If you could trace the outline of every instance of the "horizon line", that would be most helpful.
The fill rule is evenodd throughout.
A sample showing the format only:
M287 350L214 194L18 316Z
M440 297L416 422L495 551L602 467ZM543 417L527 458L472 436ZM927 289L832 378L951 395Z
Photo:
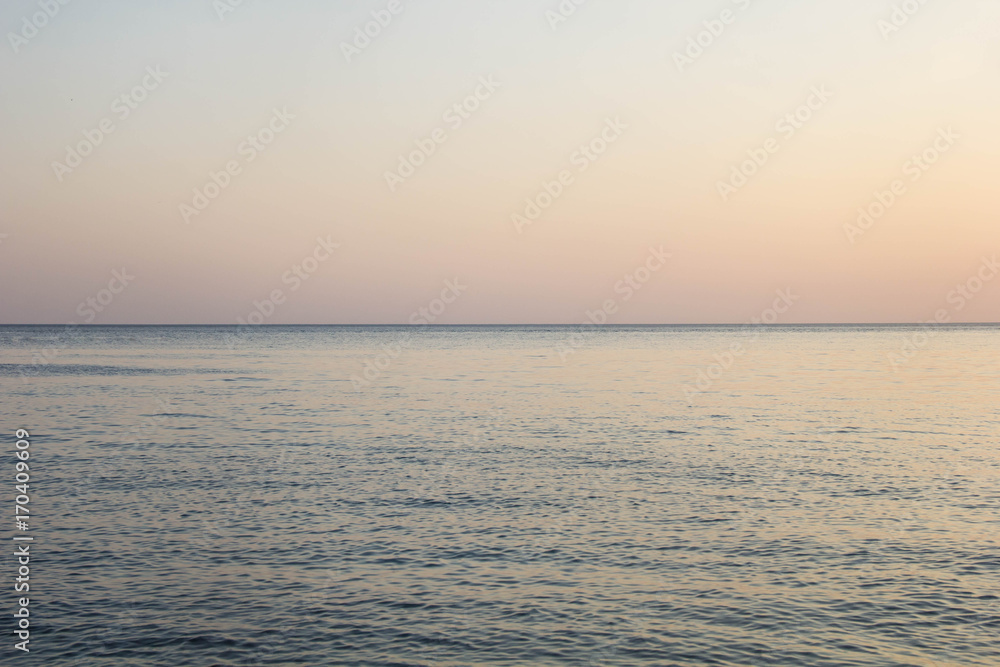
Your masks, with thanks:
M599 325L590 323L460 323L437 324L377 323L293 323L279 324L275 323L253 324L229 323L173 323L167 324L143 323L86 324L66 323L62 324L48 323L0 323L0 327L54 327L77 328L150 327L231 327L248 329L292 327L390 327L412 329L472 327L584 327L596 329L630 327L760 327L771 328L794 327L849 327L853 326L880 327L921 326L938 327L961 326L1000 326L999 322L838 322L816 323L774 323L770 324L746 322L732 323L620 323Z

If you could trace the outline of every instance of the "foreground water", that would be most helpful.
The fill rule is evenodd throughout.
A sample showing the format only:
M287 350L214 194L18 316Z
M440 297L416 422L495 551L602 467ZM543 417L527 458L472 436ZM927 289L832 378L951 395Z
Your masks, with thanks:
M1000 471L998 397L1000 328L983 326L924 330L904 327L787 327L757 331L731 327L612 327L574 337L572 328L448 328L280 327L243 331L211 327L0 328L0 387L10 451L15 427L32 434L32 651L18 662L55 665L1000 665ZM14 574L12 549L5 546L4 579Z

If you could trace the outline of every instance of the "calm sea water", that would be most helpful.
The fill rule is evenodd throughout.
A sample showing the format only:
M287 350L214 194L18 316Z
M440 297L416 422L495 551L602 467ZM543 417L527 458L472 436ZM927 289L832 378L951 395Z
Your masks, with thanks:
M733 327L610 327L573 338L574 328L475 328L279 327L242 331L210 327L0 327L0 385L9 451L15 427L32 434L32 653L22 657L5 645L0 661L50 665L1000 665L1000 414L1000 327L904 328L900 327L786 327L756 331ZM3 607L12 611L16 595L7 587ZM8 545L3 578L15 572Z

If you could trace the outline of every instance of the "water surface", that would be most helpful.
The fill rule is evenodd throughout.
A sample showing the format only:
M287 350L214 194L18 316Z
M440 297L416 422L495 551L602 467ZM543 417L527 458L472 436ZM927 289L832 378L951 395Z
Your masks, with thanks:
M21 426L32 433L33 490L32 651L25 665L1000 665L1000 599L998 399L1000 328L971 326L938 328L925 340L911 327L611 327L582 333L559 327L272 327L242 330L222 327L0 327L0 385L8 433Z

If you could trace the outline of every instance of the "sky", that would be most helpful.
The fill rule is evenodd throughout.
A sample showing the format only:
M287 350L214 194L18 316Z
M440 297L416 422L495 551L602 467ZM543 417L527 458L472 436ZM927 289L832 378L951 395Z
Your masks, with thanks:
M313 0L172 0L160 3L6 0L0 13L0 324L175 324L740 323L763 317L786 295L775 323L1000 321L998 190L1000 135L1000 1L630 0L368 0L350 3Z

